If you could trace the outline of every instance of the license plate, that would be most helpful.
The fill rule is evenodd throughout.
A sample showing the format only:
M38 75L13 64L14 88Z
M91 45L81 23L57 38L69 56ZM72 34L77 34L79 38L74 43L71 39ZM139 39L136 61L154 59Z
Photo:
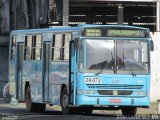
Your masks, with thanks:
M109 102L112 103L122 103L122 100L120 99L110 99Z
M102 79L98 77L85 77L84 79L84 83L87 84L101 84L102 83Z

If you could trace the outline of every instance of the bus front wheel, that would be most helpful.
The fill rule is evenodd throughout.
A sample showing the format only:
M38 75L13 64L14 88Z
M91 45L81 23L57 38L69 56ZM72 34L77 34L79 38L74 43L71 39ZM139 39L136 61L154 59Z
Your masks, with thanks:
M28 86L26 90L25 95L26 107L29 112L44 112L45 110L46 104L40 103L33 103L31 97L31 93L30 86Z
M137 109L137 107L123 107L122 110L122 114L125 116L132 116L136 115Z
M65 87L62 91L61 95L61 99L60 103L61 101L62 114L64 114L65 115L70 113L69 100L68 93L67 92L67 88Z

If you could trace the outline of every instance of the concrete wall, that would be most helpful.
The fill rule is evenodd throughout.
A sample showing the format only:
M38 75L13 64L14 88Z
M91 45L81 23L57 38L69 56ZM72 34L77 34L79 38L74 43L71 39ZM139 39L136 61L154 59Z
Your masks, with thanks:
M10 16L9 18L10 14L10 11L9 0L0 0L0 34L2 34L8 32L9 32L9 22Z
M151 102L154 102L158 100L156 99L160 99L160 91L159 93L160 89L160 32L153 32L155 33L151 33L152 38L154 42L154 50L155 51L151 52L151 90L150 92Z
M8 51L8 45L0 45L0 99L2 97L2 93L4 85L8 82L8 58L9 54L8 56L9 52L8 54L9 49Z

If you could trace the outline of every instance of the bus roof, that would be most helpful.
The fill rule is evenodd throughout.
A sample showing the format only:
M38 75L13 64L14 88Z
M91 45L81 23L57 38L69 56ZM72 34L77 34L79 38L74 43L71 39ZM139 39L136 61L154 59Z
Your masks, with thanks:
M47 28L31 29L19 30L15 30L11 32L11 35L24 34L34 34L39 33L50 32L54 32L52 31L57 32L65 32L78 31L84 28L89 28L100 27L104 27L108 28L106 27L113 28L128 28L133 29L131 28L135 29L146 30L150 30L147 28L133 26L123 25L98 25L86 24L84 25L80 25L76 27L60 26L58 26Z
M124 25L97 25L87 24L85 25L81 25L78 27L83 28L88 28L92 27L90 28L95 27L107 27L120 28L128 28L133 29L131 28L135 29L148 30L150 29L147 28L134 26Z
M15 30L11 32L11 35L24 34L33 34L34 32L34 34L38 33L53 32L53 31L56 32L64 32L77 31L81 28L77 27L69 27L63 26L59 27L60 26L56 27L46 28L32 29L19 30Z

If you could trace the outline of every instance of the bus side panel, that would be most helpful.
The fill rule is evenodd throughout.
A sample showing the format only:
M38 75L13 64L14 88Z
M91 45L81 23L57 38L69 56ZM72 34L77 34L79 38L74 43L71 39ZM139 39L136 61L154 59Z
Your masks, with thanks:
M23 81L24 85L23 83L24 87L23 87L25 90L25 85L26 81L29 81L31 92L32 102L42 103L42 62L37 60L32 61L34 60L30 61L24 61L23 74ZM25 94L25 91L24 92Z
M41 65L42 63L40 61L38 62L24 61L23 66L23 100L25 100L25 87L26 81L29 81L30 87L31 88L32 102L37 102L42 103L42 80ZM11 96L16 97L16 89L15 89L16 87L15 82L16 84L15 79L15 62L11 61L10 63L9 72L10 70L9 75L10 84L9 91Z
M50 101L47 101L51 104L60 105L60 101L61 89L62 84L68 85L67 84L69 79L68 76L69 66L68 62L63 63L55 62L53 64L53 61L50 65L50 74L49 79L50 85L49 83L50 90L49 88L50 97ZM26 61L24 67L23 80L25 81L29 81L31 89L32 102L41 103L43 103L42 96L42 62L40 61L36 61L32 62L30 61Z
M42 62L37 60L33 61L30 67L31 71L30 69L31 74L30 72L30 79L29 77L31 86L32 100L33 102L42 103L43 99L42 101Z
M67 84L69 81L69 62L51 62L50 69L50 74L49 78L50 84L50 96L51 104L60 105L60 101L61 89L62 84L66 85L68 89L68 84Z
M24 61L23 62L23 67L22 80L22 86L23 84L22 89L22 96L21 101L25 101L25 89L26 81L29 81L29 77L30 73L27 72L31 70L28 70L28 66L30 65L30 62L26 61L28 62Z

